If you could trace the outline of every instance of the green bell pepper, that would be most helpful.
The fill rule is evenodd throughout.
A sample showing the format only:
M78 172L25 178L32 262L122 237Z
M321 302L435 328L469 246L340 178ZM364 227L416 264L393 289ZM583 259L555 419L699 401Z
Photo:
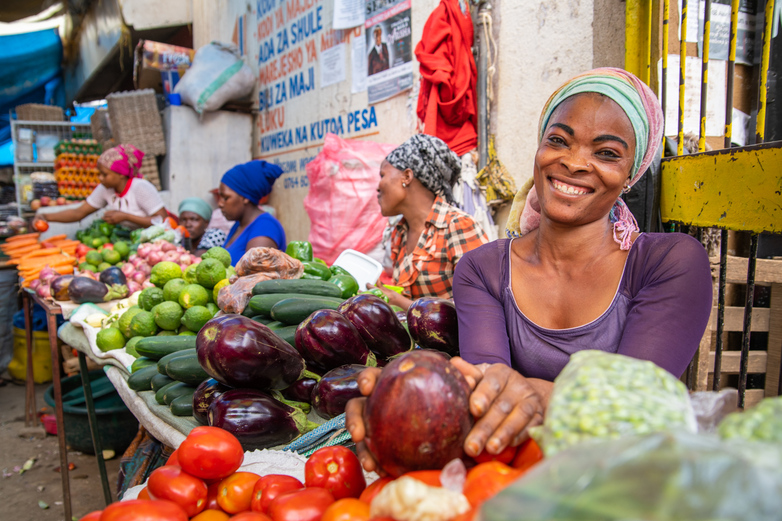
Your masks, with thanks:
M379 288L371 288L365 291L362 291L358 294L371 294L381 299L385 302L387 303L389 300L388 296Z
M110 224L106 222L102 222L99 226L100 236L110 237L114 229L114 225Z
M331 266L331 270L334 275L338 275L339 274L352 276L348 271L343 268L339 266Z
M342 298L346 299L356 295L359 290L358 283L355 278L350 275L338 274L331 277L328 281L339 287L342 291Z
M301 278L313 278L328 281L332 276L331 270L324 264L314 261L310 261L308 262L303 262L304 268L304 274Z
M317 262L327 266L327 263L322 259L315 257L313 258L313 262Z
M311 243L304 241L292 241L287 244L286 253L290 256L303 262L308 262L313 260L313 252Z

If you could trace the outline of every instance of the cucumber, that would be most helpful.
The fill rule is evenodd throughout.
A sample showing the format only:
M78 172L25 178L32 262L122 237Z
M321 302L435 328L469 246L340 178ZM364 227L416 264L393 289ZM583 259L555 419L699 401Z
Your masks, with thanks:
M273 321L267 324L266 324L269 329L274 330L278 329L282 327L285 327L285 324L281 322L277 321Z
M180 396L189 394L192 402L192 397L195 390L195 387L186 384L182 382L178 382L175 384L167 387L163 394L163 400L166 405L170 405L172 401L176 398Z
M135 359L131 366L131 373L134 373L139 370L145 367L156 364L155 360L145 357L140 357Z
M196 336L168 336L156 337L146 337L137 342L136 347L137 352L141 355L152 359L157 360L168 354L186 349L195 349L196 345Z
M275 279L258 282L254 287L252 293L254 295L274 293L292 293L308 295L327 296L329 297L340 298L342 293L340 289L335 287L335 285L321 280L293 279Z
M253 309L257 315L269 317L271 312L272 307L280 301L290 298L309 298L311 296L293 293L274 293L272 294L263 294L253 296L248 303L248 307ZM331 298L329 297L313 296L310 298Z
M271 310L271 315L274 319L289 325L299 324L314 312L323 309L331 309L336 310L341 303L340 299L309 296L302 296L300 297L284 299L276 303Z
M159 374L155 365L151 365L140 369L131 374L127 381L129 388L137 392L151 390L151 381L153 377Z
M292 325L290 326L282 327L274 330L274 333L295 348L295 335L298 325Z
M270 318L264 317L260 315L256 315L252 317L252 320L262 324L267 325L273 322L275 322Z
M197 356L195 350L186 349L184 350L175 352L167 355L162 358L158 361L156 365L157 369L160 374L167 374L166 365L172 360L181 356Z
M171 402L170 407L171 413L175 416L192 416L193 412L193 393L188 394L184 394L176 398Z
M151 390L156 392L164 386L174 382L175 381L166 375L162 375L158 373L158 374L152 377L151 382ZM156 372L158 367L155 367Z
M191 385L197 386L205 380L211 378L204 370L199 363L197 355L193 354L192 356L185 356L177 357L168 362L165 369L169 377L175 380Z
M258 313L252 308L248 305L247 304L241 314L241 315L247 317L247 318L251 318L255 317Z
M155 393L155 399L157 403L161 405L165 405L164 397L167 390L171 387L175 385L184 385L179 382L172 380L162 387L158 389Z

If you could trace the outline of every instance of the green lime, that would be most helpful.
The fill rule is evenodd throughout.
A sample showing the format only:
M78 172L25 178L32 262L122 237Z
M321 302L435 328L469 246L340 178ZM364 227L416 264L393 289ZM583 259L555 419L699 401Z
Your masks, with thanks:
M144 338L140 336L134 336L129 339L125 345L125 349L127 353L137 358L140 356L136 351L135 346L140 339Z
M216 304L209 302L211 303L207 303L206 307L212 314L213 317L219 310L219 309Z
M214 286L213 291L213 302L217 303L219 291L221 288L226 286L230 284L228 279L227 278L220 281Z
M112 265L116 264L122 260L120 253L112 249L104 249L102 252L102 256L104 261L109 264Z
M96 266L104 262L102 254L96 250L91 250L87 252L85 257L85 261L92 265Z
M179 334L175 331L165 330L161 330L163 331L158 332L156 336L176 336Z
M190 284L183 288L179 296L179 303L184 309L188 309L194 306L205 306L208 302L209 298L207 290L198 284Z
M163 296L166 301L178 302L180 292L187 284L184 279L180 278L176 278L171 280L170 280L164 285L163 290Z
M125 347L125 337L119 329L113 328L107 328L98 332L96 342L99 349L104 352Z
M209 309L203 306L193 306L188 309L182 317L181 322L184 325L191 331L197 333L204 325L207 322L212 318L212 314Z
M226 269L231 266L231 256L229 252L224 248L217 246L209 249L201 256L202 260L210 259L214 259L220 261Z
M213 289L218 282L226 278L226 270L223 264L219 261L215 259L204 259L197 266L196 272L198 284L208 289Z
M178 278L182 278L182 271L179 265L173 262L168 261L164 261L158 263L152 267L150 278L150 282L156 286L161 288L170 280Z
M79 270L82 271L90 271L94 273L96 273L98 270L97 266L94 265L87 262L83 262L79 264Z
M155 322L154 316L151 312L141 311L131 319L130 326L130 331L133 336L141 336L145 337L154 336L157 332L158 328Z
M119 241L114 244L114 251L120 254L123 259L127 259L130 252L130 248L129 244L123 241Z
M146 311L151 311L153 307L165 301L163 290L156 287L143 289L139 296L138 303L141 308Z
M144 311L141 307L137 306L132 306L125 311L115 323L116 323L120 331L128 338L135 336L136 335L131 334L130 327L131 322L134 316L140 312Z
M183 279L189 284L196 284L197 282L196 270L198 265L196 264L190 264L185 270L183 275Z
M89 244L88 245L94 248L98 248L104 244L102 238L93 238Z
M103 262L97 266L97 270L100 272L112 267L112 265L108 263L104 262Z
M183 311L179 304L175 302L166 301L157 305L152 309L151 313L153 313L155 322L161 329L172 331L176 331L180 326L180 321L183 315Z
M191 331L187 330L186 330L179 333L178 336L196 336L197 334Z

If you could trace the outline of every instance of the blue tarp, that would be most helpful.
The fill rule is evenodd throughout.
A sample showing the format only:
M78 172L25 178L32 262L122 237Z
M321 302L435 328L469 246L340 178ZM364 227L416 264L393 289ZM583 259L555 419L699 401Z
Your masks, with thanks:
M28 103L40 103L63 106L65 101L61 70L62 52L62 44L56 28L52 28L33 32L0 36L0 166L12 165L12 156L8 149L11 138L9 112L18 105Z

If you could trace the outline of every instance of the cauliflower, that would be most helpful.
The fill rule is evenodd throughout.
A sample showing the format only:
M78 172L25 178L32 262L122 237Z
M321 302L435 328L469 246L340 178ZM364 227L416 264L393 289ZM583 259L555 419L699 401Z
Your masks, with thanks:
M470 510L470 503L463 494L443 488L429 486L413 478L403 476L385 486L373 500L370 506L371 518L390 517L398 521L447 521Z

